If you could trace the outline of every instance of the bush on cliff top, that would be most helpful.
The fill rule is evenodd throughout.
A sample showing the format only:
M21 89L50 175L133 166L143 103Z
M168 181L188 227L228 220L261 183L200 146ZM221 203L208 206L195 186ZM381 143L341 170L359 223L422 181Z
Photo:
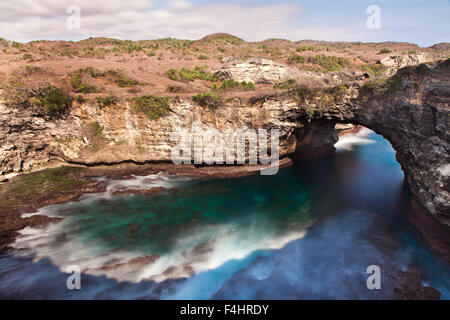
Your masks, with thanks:
M141 46L135 42L128 40L126 40L124 45L122 46L122 50L127 53L132 53L135 51L141 51L143 50L142 46Z
M63 90L55 86L51 85L51 72L37 67L27 65L24 69L17 69L10 74L8 83L5 87L4 94L8 105L12 107L25 108L35 107L47 113L56 113L65 110L71 106L73 98Z
M307 61L310 63L319 65L324 68L328 71L339 71L344 67L348 66L350 64L350 60L346 58L344 58L333 56L327 56L323 54L322 54L311 57L309 57Z
M383 48L377 53L380 54L387 54L393 52L389 49L387 48Z
M224 90L224 91L233 89L240 90L248 91L256 89L253 83L254 82L249 82L243 81L241 82L235 81L231 79L228 79L223 81L221 85L219 86L215 84L212 87L213 90Z
M70 83L75 92L80 93L95 93L99 91L92 83L92 78L99 76L94 69L89 67L90 68L80 69L72 74L70 81Z
M117 105L119 101L119 99L117 96L113 95L111 95L104 97L99 97L101 96L96 97L96 102L97 102L99 107L102 108L108 106Z
M110 77L114 83L115 82L119 87L123 88L132 87L141 84L138 80L133 78L129 76L122 70L110 70L106 72L106 75Z
M170 109L169 108L169 98L164 97L160 97L153 95L143 95L143 96L132 98L132 105L137 112L142 112L150 119L155 120L169 113Z
M36 96L39 106L43 109L48 113L53 113L62 111L70 107L72 103L73 99L70 95L58 88L52 85L42 88L40 88Z
M305 86L301 86L292 90L300 100L304 102L307 100L314 102L320 106L328 106L342 102L346 94L348 87L345 85L339 85L334 87L328 88L312 88Z
M217 95L214 95L210 93L202 93L196 95L192 97L193 101L201 106L206 107L216 108L220 106L223 102L221 97Z
M289 59L290 62L293 63L297 63L301 64L305 62L305 58L303 56L299 55L295 54L297 55L292 55Z
M364 65L362 68L363 71L368 73L373 76L377 76L376 77L380 76L385 72L386 68L384 65L378 64L366 64L368 65Z
M373 80L366 82L362 88L366 92L377 95L381 95L387 93L392 93L401 88L402 82L401 78L397 76L394 76L390 78L377 78Z
M174 69L170 69L166 71L166 75L172 80L176 81L187 82L196 80L196 79L208 81L217 81L217 78L204 66L197 66L192 70L187 68L183 68L179 70Z

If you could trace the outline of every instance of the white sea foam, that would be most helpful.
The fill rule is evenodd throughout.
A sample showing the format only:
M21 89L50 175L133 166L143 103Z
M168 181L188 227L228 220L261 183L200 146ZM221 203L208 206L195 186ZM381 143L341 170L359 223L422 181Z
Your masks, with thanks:
M280 249L292 241L302 238L306 235L306 228L290 231L285 234L267 234L257 227L243 228L233 224L224 225L200 227L189 235L180 237L172 249L150 264L126 264L136 258L148 256L152 253L132 251L112 251L100 241L84 241L76 236L66 235L61 231L65 230L67 220L59 222L40 229L28 228L24 229L14 244L14 248L22 250L17 251L18 255L34 254L34 262L47 258L64 273L69 265L78 265L84 273L98 276L102 275L122 281L138 282L147 279L159 282L167 279L188 277L194 273L214 269L231 260L241 260L256 251L270 249Z
M366 137L373 133L370 129L364 128L357 133L352 133L346 134L340 137L338 142L335 144L335 148L339 150L352 151L355 146L360 145L372 144L376 142L377 141L375 141Z
M169 189L174 187L180 184L180 183L192 180L192 178L185 177L181 176L168 176L162 172L146 176L139 176L133 175L134 179L122 180L115 180L107 181L107 194L111 194L116 191L120 189L133 190L138 190L149 189L157 187L163 187Z
M87 205L100 199L109 199L113 197L113 193L119 190L123 191L126 190L132 190L136 191L143 190L147 190L158 187L169 189L176 187L185 182L193 180L192 178L181 176L169 176L161 171L160 173L143 176L132 175L133 179L119 180L109 180L105 177L100 177L96 178L97 181L101 181L107 184L106 192L91 194L86 194L82 196L76 201L70 202L63 204L51 205L38 209L37 212L25 214L21 215L24 218L30 217L36 215L45 215L51 217L62 217L58 212L70 207L75 203L82 202Z

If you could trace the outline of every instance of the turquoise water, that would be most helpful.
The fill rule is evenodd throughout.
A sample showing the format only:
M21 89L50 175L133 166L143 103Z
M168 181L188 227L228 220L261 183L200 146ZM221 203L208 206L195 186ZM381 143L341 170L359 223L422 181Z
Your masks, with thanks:
M110 192L116 188L149 188L153 186L163 186L171 190L153 195L112 197L110 193L85 196L81 201L44 208L39 213L62 217L62 221L38 230L26 229L15 245L17 252L0 258L0 297L13 298L104 299L395 299L395 274L412 266L424 272L424 283L441 291L443 300L450 297L450 267L433 255L416 231L407 223L406 216L409 206L410 194L402 172L389 143L373 132L366 137L347 138L340 142L338 152L332 157L307 162L300 166L283 169L275 176L255 176L238 179L201 181L155 175L128 181L110 181ZM76 265L83 269L81 291L66 290L67 266ZM366 288L367 266L379 265L382 273L382 289L371 291ZM143 262L135 258L150 257Z

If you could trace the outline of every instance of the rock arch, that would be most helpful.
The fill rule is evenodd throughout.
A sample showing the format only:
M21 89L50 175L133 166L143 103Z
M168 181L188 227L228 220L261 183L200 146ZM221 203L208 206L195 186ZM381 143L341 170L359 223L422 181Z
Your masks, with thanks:
M432 65L424 64L414 67L407 67L399 70L396 75L401 81L401 85L396 91L383 94L365 94L362 90L337 108L330 109L318 120L312 122L299 130L297 134L297 143L296 160L316 154L330 152L337 136L333 125L338 122L347 122L362 125L385 137L392 145L396 152L397 160L401 165L414 197L409 218L421 231L431 246L442 254L450 262L450 118L450 59Z

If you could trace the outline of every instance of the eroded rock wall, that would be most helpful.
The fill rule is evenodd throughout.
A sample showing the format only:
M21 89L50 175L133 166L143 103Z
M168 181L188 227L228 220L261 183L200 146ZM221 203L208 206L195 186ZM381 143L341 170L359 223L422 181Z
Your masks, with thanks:
M398 71L396 76L402 79L401 87L395 92L379 96L362 97L358 103L354 103L351 108L356 122L372 129L381 134L390 141L397 153L397 158L401 164L413 193L420 201L425 208L444 224L450 227L450 85L450 59L430 66L425 64L415 67L407 67Z

